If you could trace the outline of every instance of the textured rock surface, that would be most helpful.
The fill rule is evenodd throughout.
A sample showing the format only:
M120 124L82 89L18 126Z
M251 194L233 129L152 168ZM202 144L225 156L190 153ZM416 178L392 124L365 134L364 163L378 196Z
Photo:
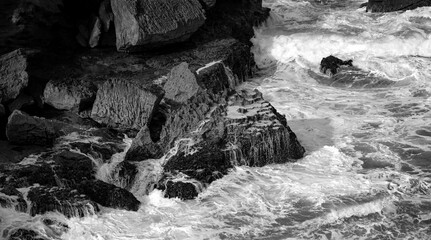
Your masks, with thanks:
M122 128L126 128L139 129L145 126L149 120L155 108L161 100L162 94L159 90L129 81L122 79L113 79L107 81L99 88L94 105L92 110L91 117L98 122L112 126Z
M0 206L7 208L11 208L11 207L15 208L16 211L23 212L27 212L27 207L28 209L27 203L24 199L22 193L20 192L15 188L11 186L5 186L4 188L0 189Z
M420 7L429 6L431 6L431 1L427 0L369 0L367 4L367 11L372 12L389 12L393 11L410 10Z
M136 211L139 209L140 203L131 193L126 190L104 182L99 180L95 180L93 181L86 181L82 182L78 188L80 192L81 192L87 195L94 201L106 207L116 208L128 210L132 211Z
M0 56L0 102L8 101L16 98L23 88L28 85L28 74L26 70L27 68L27 59L22 50L19 49L4 55Z
M205 20L204 11L198 0L179 0L175 1L157 0L148 1L144 0L134 0L130 1L124 0L112 0L111 3L114 16L117 41L117 49L121 51L132 51L146 45L158 46L176 42L184 41L202 25Z
M36 232L36 231L28 229L20 228L13 230L10 235L7 239L10 240L46 240L41 236Z
M48 82L46 86L43 94L45 103L57 109L62 110L71 110L78 107L78 110L83 110L91 106L95 99L97 90L97 86L93 82L82 79L66 78L59 81L52 81Z
M320 71L325 74L332 75L336 74L341 66L352 66L352 60L344 61L338 58L331 55L325 58L323 58L320 64Z
M164 153L161 146L153 141L151 138L149 127L145 126L140 130L138 134L134 139L130 148L125 157L125 161L142 161L147 159L158 158L162 157Z
M52 161L53 163L52 168L56 175L57 185L64 187L75 187L80 183L85 180L89 180L94 179L95 171L95 166L92 160L88 157L82 154L77 153L66 150L52 156Z
M10 142L16 144L26 144L47 145L52 144L55 139L60 136L69 133L78 129L72 126L59 121L51 120L48 119L30 116L16 109L9 117L6 130L6 134Z
M30 215L35 216L35 215L53 211L57 211L61 213L67 217L81 217L90 215L94 214L99 211L97 204L92 201L86 196L82 194L78 193L78 191L65 188L51 187L33 187L28 193L27 198L30 202Z
M189 68L188 63L184 62L173 68L168 76L167 81L164 86L165 98L179 103L184 103L192 97L196 95L200 88L197 82L196 77L193 72Z

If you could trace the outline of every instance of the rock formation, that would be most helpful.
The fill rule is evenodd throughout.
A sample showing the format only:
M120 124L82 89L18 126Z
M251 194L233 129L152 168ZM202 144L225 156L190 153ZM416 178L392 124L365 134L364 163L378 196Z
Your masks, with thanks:
M27 59L22 50L18 49L0 57L0 102L5 102L16 98L19 94L23 88L27 86L29 81L28 77L27 68Z

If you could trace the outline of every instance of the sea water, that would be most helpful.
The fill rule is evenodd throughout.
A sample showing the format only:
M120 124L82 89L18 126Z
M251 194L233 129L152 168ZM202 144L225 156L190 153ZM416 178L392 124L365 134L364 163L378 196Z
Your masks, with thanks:
M430 196L431 166L431 57L431 8L426 7L404 12L384 13L367 13L359 1L325 1L265 0L264 5L272 9L271 18L255 30L253 53L259 70L255 78L238 88L257 89L288 119L288 123L307 151L305 157L296 162L258 167L234 167L227 176L214 182L194 200L164 199L161 191L147 188L161 170L163 159L150 160L138 166L140 172L131 192L143 203L138 212L132 212L105 208L96 216L67 219L56 213L48 213L49 217L57 219L69 225L69 231L59 236L47 231L41 222L42 216L31 217L13 210L0 208L1 230L24 226L36 230L49 239L289 239L431 239L431 200ZM355 78L355 84L326 84L330 79L319 71L320 60L330 55L346 60L352 59L355 67L361 69L362 75ZM124 157L124 152L115 155L110 163L100 165L97 178L122 186L110 172ZM367 77L391 83L367 85ZM124 144L130 147L130 139L125 139Z

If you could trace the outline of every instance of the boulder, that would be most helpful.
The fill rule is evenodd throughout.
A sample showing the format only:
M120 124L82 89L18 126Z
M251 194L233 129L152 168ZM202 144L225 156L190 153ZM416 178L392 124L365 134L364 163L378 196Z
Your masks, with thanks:
M188 63L184 62L171 69L170 73L168 76L167 81L164 86L165 98L179 103L183 103L187 102L190 98L194 97L200 89L195 75L189 68Z
M119 128L132 129L138 130L147 124L154 110L158 105L161 100L163 94L160 90L150 86L147 86L122 79L112 79L105 82L98 90L91 114L91 118L100 123Z
M38 164L21 165L17 164L11 165L7 167L0 168L0 187L7 187L22 188L29 187L36 184L47 186L57 186L57 181L55 178L55 174L50 165L46 163L42 163Z
M427 0L369 0L366 6L367 6L367 12L385 12L400 11L411 10L419 7L430 6L431 6L431 2Z
M90 180L81 182L78 188L80 192L86 194L89 198L103 206L113 208L123 209L131 211L136 211L139 209L140 203L134 196L133 194L122 188L117 187L114 185L98 180Z
M320 71L323 73L331 76L336 74L339 70L340 67L345 66L353 66L352 63L353 62L352 60L344 61L338 58L331 55L329 57L323 58L320 64Z
M14 99L18 96L22 89L28 85L29 77L27 71L27 64L28 66L27 58L23 50L19 49L1 56L0 57L0 102L5 102Z
M87 196L80 193L76 190L66 188L50 187L32 187L28 193L27 198L30 203L30 215L34 216L38 214L43 214L47 212L57 211L67 217L82 217L92 215L99 211L97 204L90 200Z
M169 198L178 198L182 200L190 200L196 198L200 192L194 183L190 182L176 181L169 180L164 183L163 187L158 189L164 190L164 197Z
M134 51L146 46L160 46L172 43L181 42L188 39L198 28L204 24L205 20L204 10L198 0L179 0L175 1L157 0L148 1L146 0L111 0L111 4L114 17L117 42L117 49L120 51Z
M81 152L82 153L92 156L95 159L101 159L103 163L104 162L108 162L111 159L113 155L118 153L124 150L124 146L115 143L107 142L106 143L102 142L73 142L68 145L73 149Z
M162 147L158 144L152 140L148 126L144 126L139 132L137 136L134 139L130 148L127 152L125 157L125 161L142 161L148 159L156 159L162 157L164 153Z
M89 180L94 179L95 171L95 165L92 160L88 157L82 154L77 153L68 150L58 153L54 154L52 157L52 161L53 163L52 168L56 175L57 184L62 187L75 187L80 183L85 180Z
M28 115L18 110L16 110L9 116L7 125L6 132L7 137L10 142L15 144L42 145L48 145L52 144L55 139L61 136L74 131L78 131L79 129L68 124L59 121L46 119Z
M15 229L12 231L7 239L10 240L45 240L45 238L41 236L40 235L40 234L33 230L22 228L17 228L19 229Z
M47 83L43 93L44 97L44 102L49 105L57 109L62 110L69 110L76 109L79 111L81 111L91 107L95 99L97 91L97 87L92 81L82 78L66 78L59 80L52 80Z

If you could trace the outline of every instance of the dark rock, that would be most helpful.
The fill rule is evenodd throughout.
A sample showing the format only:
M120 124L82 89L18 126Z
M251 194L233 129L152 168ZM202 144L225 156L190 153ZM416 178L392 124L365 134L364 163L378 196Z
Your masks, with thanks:
M400 11L411 10L419 7L430 6L431 6L431 2L428 0L369 0L367 4L367 12L383 12Z
M86 181L82 182L78 188L80 192L85 194L89 196L92 200L106 207L122 209L133 211L137 211L139 209L140 203L133 195L133 194L122 188L117 187L99 180L94 180L92 181Z
M198 0L185 0L169 1L157 0L153 1L137 0L129 1L121 0L111 1L112 8L114 15L115 25L117 40L117 49L120 51L134 51L146 45L155 46L159 46L186 40L205 22L204 10Z
M147 86L122 79L111 79L106 82L99 88L95 102L92 110L91 117L97 122L120 128L129 128L138 130L147 124L154 110L159 103L162 97L161 91Z
M3 167L0 172L0 187L10 186L12 187L19 188L28 187L37 184L47 186L57 186L57 182L55 178L55 174L52 169L50 165L46 163L41 164L27 165L12 165L8 167Z
M120 187L126 189L131 189L134 183L136 175L137 175L139 171L135 165L127 161L123 161L116 165L115 167L112 171L111 174L111 180L110 182L118 187Z
M36 231L28 229L20 228L19 228L12 231L8 239L9 240L45 240L45 238L44 238L37 233Z
M18 110L16 110L9 116L6 130L6 134L10 142L16 144L28 144L47 145L52 144L54 140L60 136L64 135L71 132L79 130L79 129L68 124L59 121L36 117L30 116Z
M7 196L3 196L0 194L0 206L4 207L4 208L8 207L9 208L13 207L16 211L22 212L26 212L27 210L27 203L24 199L22 194L15 188L11 186L6 186L2 189L0 189L0 193L6 194L5 195Z
M28 193L27 198L30 202L30 215L34 216L38 214L43 214L47 212L55 211L59 212L67 217L82 217L94 214L99 211L97 204L92 201L85 195L79 193L78 191L66 188L50 187L32 187Z
M130 148L126 154L125 161L142 161L148 159L153 159L160 158L164 153L161 147L155 142L151 139L149 127L145 126L140 130L138 134L134 139Z
M23 88L27 86L29 79L27 71L27 58L22 50L19 49L4 55L0 56L0 102L5 102L16 98Z
M1 103L0 105L0 118L4 118L6 114L5 108Z
M164 191L164 196L168 198L178 198L184 200L189 200L193 199L197 197L199 192L194 184L190 182L172 181L167 181L163 187Z
M60 110L71 110L75 108L79 111L87 109L91 107L95 99L97 91L97 87L91 80L83 78L66 78L59 80L52 80L48 82L43 93L44 97L44 102L53 107Z
M60 222L60 221L56 219L44 218L42 221L44 224L53 234L54 235L58 237L62 237L60 236L68 232L70 228L69 227L66 223Z
M98 13L102 24L103 30L104 32L108 32L109 31L111 27L111 22L112 24L114 20L114 16L112 11L111 4L110 0L105 0L101 2Z
M9 111L12 112L15 110L21 110L22 108L30 106L35 104L35 102L32 96L30 96L22 92L21 92L15 100L11 102L8 106Z
M198 81L202 87L206 89L211 93L215 95L219 94L230 89L234 89L237 83L229 81L234 77L228 76L227 71L228 71L222 62L215 62L206 67L198 69L197 74L199 80Z
M89 180L94 179L95 171L95 167L93 161L89 158L87 156L69 151L64 151L59 153L52 156L52 159L54 163L53 169L59 182L58 185L61 186L75 187L76 185L85 180Z
M331 75L335 75L339 70L340 67L343 66L353 66L352 64L352 60L344 61L331 55L325 58L323 58L320 64L320 71L325 74ZM329 69L329 73L328 71Z
M214 7L214 4L215 6L217 0L200 0L205 9L209 9L213 7Z
M81 152L85 154L90 155L95 159L102 159L104 163L105 162L109 161L112 157L115 154L120 152L124 150L124 146L119 145L119 144L112 143L106 142L108 143L83 142L74 142L69 144L72 148L73 149L79 150Z

